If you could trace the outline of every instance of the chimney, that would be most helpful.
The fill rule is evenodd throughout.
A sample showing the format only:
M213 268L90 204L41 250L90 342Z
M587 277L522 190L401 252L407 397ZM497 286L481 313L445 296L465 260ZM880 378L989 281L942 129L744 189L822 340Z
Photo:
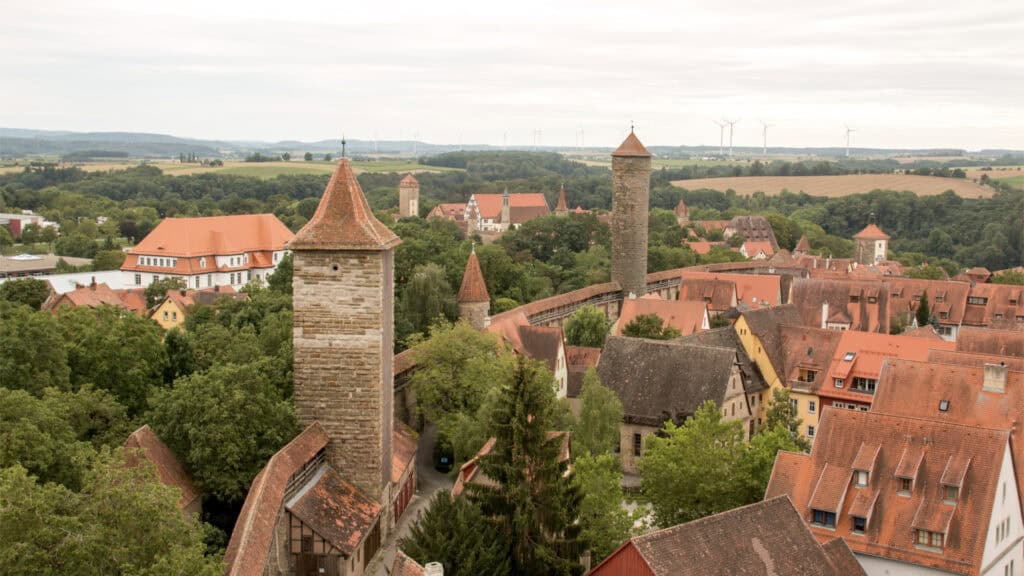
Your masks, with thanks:
M824 330L827 326L827 323L829 311L829 305L827 301L822 303L821 318L821 324L820 328Z
M1008 369L1004 362L997 364L992 364L986 363L984 366L983 390L1000 393L1005 393Z
M444 576L444 569L442 564L437 562L428 562L424 567L424 576Z
M96 286L97 285L95 276L93 276L91 277L90 288L93 290L95 290Z

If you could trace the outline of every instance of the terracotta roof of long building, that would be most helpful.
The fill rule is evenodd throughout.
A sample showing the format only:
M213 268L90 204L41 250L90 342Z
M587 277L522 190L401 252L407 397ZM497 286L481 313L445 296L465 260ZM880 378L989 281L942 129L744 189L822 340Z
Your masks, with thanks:
M627 157L651 157L650 153L640 141L632 130L629 134L616 150L612 152L612 156Z
M735 575L764 576L796 575L805 576L857 576L865 574L848 548L833 546L824 549L804 523L788 497L783 496L766 500L633 538L593 570L594 576L611 576L621 574L649 574L653 576L731 576ZM616 555L634 549L647 570L620 571L624 566L616 563Z
M313 216L288 244L288 248L302 250L385 250L393 248L402 242L396 234L376 219L369 206L348 159L344 157L339 163L326 188L316 211Z
M518 224L537 217L549 214L550 210L545 197L542 193L515 193L509 195L509 208L511 223ZM473 194L476 203L477 209L481 218L499 221L502 215L503 194Z
M766 499L787 494L820 542L842 537L854 552L914 564L958 574L978 574L1004 453L1009 441L1009 432L911 417L824 407L811 454L779 452L766 493ZM916 546L916 529L945 533L945 546L940 554ZM814 509L836 514L834 529L821 527L812 523ZM956 505L944 503L943 483L956 482L960 490ZM909 496L897 493L896 477L909 476L913 483ZM853 481L854 469L870 468L867 486L859 487ZM867 519L865 533L853 535L852 515ZM960 469L955 480L946 470L951 467Z
M1024 332L1016 331L1008 331L962 326L958 332L956 346L957 351L1024 357Z
M184 510L200 497L200 493L193 482L192 478L173 452L156 434L148 425L144 425L129 435L123 446L128 452L125 459L131 466L137 457L134 451L140 451L139 455L155 465L158 477L162 483L179 489L181 494L178 504L179 509Z
M259 251L280 251L292 237L291 231L273 214L249 214L224 216L180 218L165 218L141 241L129 251L128 255L153 255L179 258L218 255L238 254Z
M655 314L662 320L663 325L677 329L683 337L706 328L704 322L707 316L707 306L703 300L664 300L654 294L632 299L625 299L622 304L619 316L612 329L612 333L620 336L627 325L641 315Z
M461 285L458 295L458 302L473 303L490 301L489 295L479 262L478 258L475 251L472 251L467 260Z

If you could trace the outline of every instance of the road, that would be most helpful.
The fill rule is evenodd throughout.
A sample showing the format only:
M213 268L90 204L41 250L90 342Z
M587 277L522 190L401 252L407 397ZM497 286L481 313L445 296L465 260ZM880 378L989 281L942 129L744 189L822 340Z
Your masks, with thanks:
M394 561L397 540L408 535L412 524L421 510L425 509L436 492L443 489L452 489L453 480L446 474L435 470L433 466L433 448L437 433L436 426L431 424L426 427L419 437L416 466L417 470L417 490L397 526L382 545L383 551L368 569L367 574L377 576L387 576Z

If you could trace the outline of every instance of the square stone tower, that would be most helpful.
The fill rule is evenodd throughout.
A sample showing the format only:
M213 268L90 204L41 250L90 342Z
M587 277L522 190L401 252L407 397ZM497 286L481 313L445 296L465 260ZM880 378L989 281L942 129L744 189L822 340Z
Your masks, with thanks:
M619 148L612 153L612 204L611 227L612 242L611 279L619 284L627 298L630 293L640 297L646 292L649 204L649 191L651 168L651 155L635 135L632 130Z
M419 216L418 198L419 194L419 184L415 177L410 173L405 176L399 183L399 214L400 218L415 217Z
M394 249L402 241L373 216L347 158L341 159L311 220L298 232L288 246L293 255L293 298L294 400L298 418L304 427L318 420L330 439L326 449L327 461L341 476L389 509L392 454Z
M878 226L873 223L869 223L864 229L857 234L853 236L855 257L856 261L862 265L874 265L887 259L887 244L890 236L884 233Z

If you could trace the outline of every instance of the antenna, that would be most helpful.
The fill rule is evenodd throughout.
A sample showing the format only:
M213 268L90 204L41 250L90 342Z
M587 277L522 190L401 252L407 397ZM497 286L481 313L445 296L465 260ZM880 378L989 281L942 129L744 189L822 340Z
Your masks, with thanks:
M726 125L726 123L717 121L716 119L711 121L720 127L720 146L719 157L724 156L724 128Z
M732 158L733 156L733 131L734 125L740 121L739 119L730 121L728 120L722 120L729 125L730 135L730 140L729 157Z
M768 124L762 121L760 121L763 128L763 155L767 157L767 132L768 128L774 126L773 124Z
M846 141L846 157L849 158L850 156L850 134L855 131L847 126L845 127Z

